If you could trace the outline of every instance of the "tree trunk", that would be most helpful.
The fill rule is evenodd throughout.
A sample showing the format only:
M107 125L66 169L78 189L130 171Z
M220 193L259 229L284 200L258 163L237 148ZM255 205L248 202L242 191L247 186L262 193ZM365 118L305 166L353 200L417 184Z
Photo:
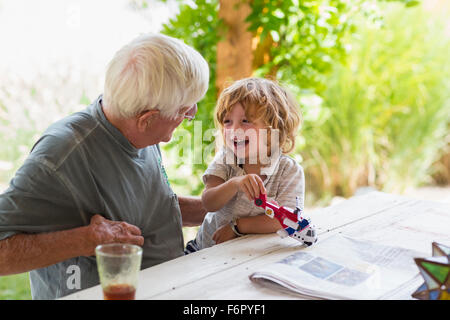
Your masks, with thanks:
M262 42L261 36L264 28L261 26L253 33L248 31L249 23L245 21L247 17L252 11L252 0L220 0L219 17L223 20L226 27L223 40L218 43L217 50L216 85L218 94L232 82L252 75L253 71L272 60L271 53L272 47L280 44L273 41L273 39L270 33L267 34ZM277 66L273 66L266 76L271 78L275 78Z
M226 33L223 37L223 40L218 43L217 48L217 56L216 85L218 94L232 82L252 75L252 64L253 60L252 47L252 33L247 30L249 25L245 20L247 16L251 13L251 9L249 1L237 0L220 0L219 18L223 19L226 29Z

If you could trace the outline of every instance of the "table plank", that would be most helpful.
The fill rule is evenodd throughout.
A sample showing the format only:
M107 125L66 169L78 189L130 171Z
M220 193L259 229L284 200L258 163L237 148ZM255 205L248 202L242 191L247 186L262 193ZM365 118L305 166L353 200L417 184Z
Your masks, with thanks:
M450 244L450 204L436 202L417 200L409 200L401 205L388 209L379 215L369 217L357 223L349 225L339 229L339 231L350 237L360 237L366 240L378 241L380 243L393 246L397 246L414 250L424 253L427 256L431 256L431 244L433 241Z
M356 196L332 206L316 210L311 213L312 222L316 225L319 230L331 231L367 218L370 217L375 216L389 209L406 204L413 200L415 200L408 197L395 195L375 191L360 196ZM308 211L304 214L308 215Z

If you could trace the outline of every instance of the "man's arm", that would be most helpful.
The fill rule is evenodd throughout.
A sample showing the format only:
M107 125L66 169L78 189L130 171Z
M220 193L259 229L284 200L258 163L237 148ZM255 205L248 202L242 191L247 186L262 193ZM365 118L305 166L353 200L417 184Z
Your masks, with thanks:
M124 222L111 221L106 219L99 215L94 215L91 219L90 224L87 226L66 230L46 233L32 234L17 234L6 239L0 241L0 276L25 272L32 270L49 266L74 257L83 256L91 256L95 254L95 247L100 244L112 243L116 242L143 245L144 240L141 235L141 231L137 227Z
M33 234L17 234L4 240L0 241L0 276L26 272L31 270L45 267L77 256L86 255L87 251L86 249L89 245L87 242L87 226L74 229L47 233Z
M207 212L207 210L203 207L201 197L183 196L178 196L179 203L182 217L183 226L189 227L192 226L197 226L201 224Z

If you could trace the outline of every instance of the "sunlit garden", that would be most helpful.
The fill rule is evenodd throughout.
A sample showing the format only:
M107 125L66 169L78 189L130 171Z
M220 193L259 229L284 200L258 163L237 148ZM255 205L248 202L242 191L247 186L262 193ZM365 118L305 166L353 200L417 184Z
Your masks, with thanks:
M213 114L218 95L231 80L254 76L276 79L294 92L301 106L302 123L292 157L303 166L306 177L306 208L325 207L338 198L348 198L366 187L390 193L406 194L421 187L434 188L449 198L450 173L450 3L446 0L286 0L229 1L242 4L221 7L218 0L180 1L161 1L125 0L116 2L100 1L94 6L90 1L74 1L70 6L53 1L43 1L37 13L40 18L35 23L49 26L42 29L56 31L26 34L17 24L36 11L27 1L0 0L0 34L4 35L0 64L0 187L4 190L38 138L51 123L88 105L102 93L104 72L107 62L116 50L134 36L146 32L160 32L181 39L198 50L210 65L210 86L205 98L197 104L199 109L194 122L185 122L176 130L172 141L162 147L165 166L171 186L177 194L199 196L203 189L201 176L214 156ZM31 299L27 274L0 277L0 299ZM111 17L102 23L90 21L100 12ZM194 236L192 228L185 228L185 242ZM73 52L75 47L85 47L91 50Z

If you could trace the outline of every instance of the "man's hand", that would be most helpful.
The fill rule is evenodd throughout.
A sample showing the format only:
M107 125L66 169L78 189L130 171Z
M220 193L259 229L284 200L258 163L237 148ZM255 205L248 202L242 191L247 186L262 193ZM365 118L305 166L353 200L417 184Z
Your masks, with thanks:
M94 250L97 245L112 243L127 243L142 246L144 242L144 239L141 235L141 230L135 226L125 222L113 221L106 219L97 213L91 219L88 228L88 235L91 245L87 256L95 254Z
M217 244L236 238L237 236L232 229L229 223L225 225L216 230L212 237L212 238L215 242Z

